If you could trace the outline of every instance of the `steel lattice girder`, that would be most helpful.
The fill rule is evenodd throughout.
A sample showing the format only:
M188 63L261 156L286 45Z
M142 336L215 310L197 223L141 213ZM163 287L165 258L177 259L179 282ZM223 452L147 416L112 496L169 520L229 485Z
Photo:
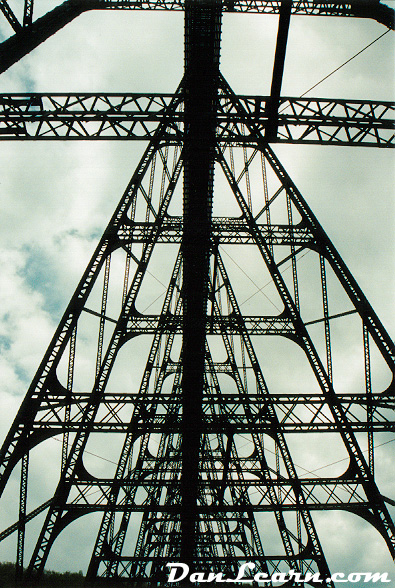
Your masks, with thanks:
M184 10L185 0L86 0L80 1L68 0L32 23L33 7L33 0L25 0L23 20L23 26L9 6L7 0L0 0L0 9L16 34L0 44L0 72L4 71L83 12L94 9L164 10ZM368 18L376 20L391 29L394 29L394 10L376 0L353 0L349 2L332 2L309 0L292 2L292 14L299 15L330 16ZM279 14L282 0L226 0L222 2L222 11L231 12L266 14Z
M0 96L0 140L148 140L152 138L158 125L167 115L167 109L173 97L169 94L9 94ZM280 100L277 135L272 142L389 147L394 147L394 135L395 104L390 102L284 97ZM234 96L238 106L237 110L228 96L221 94L217 116L217 140L222 143L245 144L254 140L249 127L260 133L264 132L267 121L267 106L268 98L259 96ZM182 99L169 124L167 131L167 141L182 141L184 119Z
M327 410L327 404L324 396L317 394L291 394L287 395L272 395L269 400L277 410L281 427L287 433L297 433L338 432L338 427ZM89 393L74 393L71 397L65 392L59 392L56 396L50 392L40 407L33 428L38 443L44 437L60 435L65 431L76 432L82 420L84 411L90 399ZM376 432L395 432L395 423L392 417L394 402L392 395L384 393L372 395L368 398L365 393L352 396L348 394L338 395L338 399L349 418L350 429L356 432L366 432L370 428ZM243 414L232 414L246 404L253 413L259 413L257 407L262 398L252 394L246 399L236 395L219 394L215 396L203 396L203 409L213 403L227 403L226 422L237 433L271 433L271 425L262 418L257 418L252 425ZM107 432L126 433L131 425L123 416L123 411L127 405L133 405L136 401L136 397L125 393L104 393L103 402L107 408L105 412L95 419L91 430L98 432ZM160 433L171 432L175 434L180 432L181 420L172 416L158 415L148 423L136 424L136 430L142 435L148 428L151 432ZM223 423L224 416L205 416L203 427L204 433L214 433ZM146 401L157 407L164 404L175 409L180 403L173 396L163 395L160 400L147 394ZM67 423L60 422L66 406L72 407L72 416ZM369 403L373 406L373 418L370 424L366 418L366 408ZM215 365L217 373L221 373L221 366Z
M293 1L291 13L297 15L330 16L368 18L374 19L389 27L393 27L393 11L387 6L381 5L378 0L369 0L371 1L358 0L338 2L331 2L316 0L305 0L301 1ZM62 14L69 13L69 18L73 18L85 11L96 9L151 10L163 10L180 11L184 10L185 0L84 0L77 2L72 2L68 0L44 17L49 21L51 14L58 12ZM266 14L279 14L282 0L227 0L222 3L223 12L232 12ZM20 32L23 27L28 31L31 24L31 16L33 0L25 0L25 17L22 25L8 4L7 0L0 0L0 9L15 32Z

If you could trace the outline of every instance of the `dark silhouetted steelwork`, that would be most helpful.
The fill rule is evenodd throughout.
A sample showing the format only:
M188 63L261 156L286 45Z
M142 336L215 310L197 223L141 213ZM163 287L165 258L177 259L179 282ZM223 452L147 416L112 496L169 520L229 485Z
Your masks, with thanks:
M395 556L395 528L386 505L394 502L380 493L374 478L374 433L394 431L394 344L329 238L268 144L276 142L393 147L393 103L280 97L289 22L294 13L373 18L393 28L393 11L379 2L203 1L199 0L138 2L122 1L66 2L33 22L33 0L26 0L22 25L4 0L0 7L16 34L0 46L3 70L84 11L96 8L185 10L185 75L175 94L7 94L0 96L0 139L41 140L121 139L150 141L70 302L0 452L0 492L4 490L14 467L22 463L18 520L0 534L0 541L17 532L17 580L22 581L27 524L46 512L27 570L28 580L40 578L55 539L74 521L93 512L102 515L87 572L87 579L149 580L166 585L166 562L187 562L192 571L211 572L234 578L241 563L255 562L255 573L285 573L291 570L311 577L305 584L317 586L316 574L335 587L312 517L312 511L341 509L362 517L377 529ZM236 95L219 72L222 11L281 14L270 97ZM318 433L341 440L344 465L341 475L317 476L293 460L289 435ZM55 437L60 443L59 481L46 502L28 509L29 454ZM359 359L358 380L345 392L341 384L343 338L351 339ZM104 432L108 437L107 450L118 442L116 461L105 457L107 469L95 474L87 462L91 446ZM279 375L294 351L298 358L287 382ZM261 281L248 290L247 268L252 264ZM366 435L367 459L356 434ZM380 385L372 384L372 371L380 369ZM310 379L298 380L301 365ZM235 279L235 266L247 279ZM274 342L282 341L286 349L277 351ZM264 295L255 309L252 299ZM275 379L270 361L278 365Z

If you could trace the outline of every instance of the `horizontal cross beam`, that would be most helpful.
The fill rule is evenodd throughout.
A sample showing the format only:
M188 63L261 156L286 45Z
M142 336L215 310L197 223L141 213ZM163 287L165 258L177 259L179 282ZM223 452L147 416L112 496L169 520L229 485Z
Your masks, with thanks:
M270 226L263 224L257 224L258 229L266 241L272 245L295 245L307 247L314 243L314 237L307 227L272 224ZM215 241L221 244L255 244L255 240L245 220L246 219L213 217L212 222L212 235ZM117 234L120 247L130 243L144 243L150 240L153 228L153 222L133 222L133 223L121 225ZM182 218L178 216L164 218L158 237L158 243L181 243L183 225Z
M265 423L257 423L252 428L250 422L245 422L241 419L231 418L225 424L219 420L205 423L202 430L204 434L216 434L221 431L224 435L230 426L235 434L262 434L273 435L273 427ZM281 430L285 433L338 433L340 428L333 422L312 423L306 421L293 423L289 422L281 424ZM349 423L351 431L355 433L365 433L369 431L383 433L395 433L395 421L382 421L371 424L364 420ZM180 434L182 421L167 423L165 417L156 417L150 427L150 434ZM115 420L110 422L95 422L92 426L92 432L103 433L121 433L126 434L129 430L130 424ZM51 423L51 436L61 435L65 432L74 433L78 432L80 424L78 422L65 425ZM37 431L47 431L49 426L48 422L36 422L33 428ZM141 435L146 432L146 426L136 429L136 434Z
M265 409L261 398L251 403L247 400L238 398L231 401L225 397L221 404L228 402L227 410L221 415L205 415L203 427L205 434L226 434L230 427L235 434L250 434L255 433L272 435L274 426L260 414ZM271 404L276 407L281 429L285 433L338 433L338 427L328 414L325 400L308 400L301 412L299 403L283 402L274 398ZM50 403L43 403L33 426L34 431L38 434L42 432L49 437L60 435L65 431L76 432L81 424L83 411L90 399L88 393L76 393L70 398L60 396ZM351 401L346 397L340 398L343 408L348 412L350 429L355 432L395 432L395 422L386 413L387 407L382 408L376 399L373 409L373 419L368 422L366 414L367 400ZM123 412L126 406L136 400L136 396L130 395L132 399L115 393L104 396L104 403L108 411L93 423L92 431L104 433L126 433L130 428L130 411ZM147 433L179 434L181 424L180 417L157 414L151 418L150 423L144 422L134 424L135 435ZM170 405L180 405L180 399L143 398L151 406L162 405L166 402ZM73 406L73 416L68 423L61 422L65 406ZM215 400L205 396L203 400L203 409L210 407ZM254 419L241 413L248 404Z
M291 13L295 15L316 16L326 16L370 18L381 22L387 26L391 24L390 17L393 12L388 6L381 4L380 0L348 0L338 1L318 0L293 0ZM80 0L79 4L83 10L106 9L177 11L184 10L185 6L185 0ZM235 12L263 14L280 14L281 0L222 0L222 8L224 12ZM69 0L63 3L67 5L73 3Z
M362 407L366 410L368 403L375 409L380 407L384 409L395 409L395 399L391 392L369 394L363 393L357 394L341 393L336 396L348 412L353 408ZM309 405L318 407L320 413L327 402L325 396L321 393L303 393L276 394L270 395L269 402L275 406ZM244 395L229 393L212 392L204 394L203 400L207 403L227 403L252 404L262 402L262 395L257 393L249 393L247 399ZM69 401L77 405L89 401L91 392L73 392L71 400L65 391L63 395L59 391L55 394L49 392L45 398L55 405L57 401L63 408ZM105 392L102 402L110 404L133 404L137 403L137 397L129 392ZM162 393L159 399L156 393L146 393L143 397L146 403L154 402L169 405L177 405L181 401L172 393Z
M167 112L173 94L82 94L10 94L0 95L0 140L148 140L152 138L160 122L168 118L167 141L172 142L181 142L183 134L183 100L170 118ZM394 134L395 104L390 102L285 97L280 99L277 134L272 138L272 142L390 147L394 145ZM222 143L242 144L254 141L249 128L263 134L268 123L268 98L261 96L236 96L231 101L227 95L221 95L217 115L217 140Z
M25 0L23 28L10 10L6 0L0 0L0 7L5 17L16 33L0 44L0 73L7 69L62 28L84 12L95 9L158 10L172 11L184 10L184 0L81 0L77 2L73 0L67 0L32 23L32 0ZM352 17L373 19L392 30L395 25L394 10L377 0L359 0L336 2L329 2L325 0L309 0L299 1L293 0L291 14L300 15ZM223 12L267 14L276 14L280 12L281 2L277 0L222 0Z
M164 316L154 315L138 315L129 319L126 329L126 337L134 337L138 335L155 334L159 329L162 333L167 334L173 333L178 334L182 333L182 315L168 315ZM276 317L247 316L243 317L244 327L250 335L272 335L295 336L295 331L291 321L287 318ZM220 334L225 331L231 334L240 334L242 328L237 316L230 315L228 316L208 316L206 320L206 330L207 334ZM86 308L85 311L101 318L101 314ZM116 320L109 317L104 317L107 321L116 323Z

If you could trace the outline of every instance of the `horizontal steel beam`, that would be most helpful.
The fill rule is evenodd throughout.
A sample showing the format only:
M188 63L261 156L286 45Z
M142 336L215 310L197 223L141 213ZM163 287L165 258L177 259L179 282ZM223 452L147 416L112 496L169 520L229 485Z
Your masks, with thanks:
M204 434L227 434L230 427L234 434L265 434L272 435L274 431L271 423L257 419L253 424L245 417L224 414L217 418L205 418L202 430ZM47 432L49 437L60 435L66 431L71 432L79 432L82 416L80 407L67 424L59 423L61 409L57 407L42 407L47 409L41 420L39 415L33 426L33 430L39 432ZM328 418L316 418L311 410L311 418L297 418L292 415L288 418L284 418L280 423L281 430L285 433L339 433L338 425ZM168 418L164 416L155 416L150 423L136 426L135 432L136 436L148 433L155 434L179 434L181 430L181 418ZM372 423L363 418L355 418L349 421L350 431L364 433L368 431L377 432L395 432L395 422L391 420L376 420ZM130 424L128 420L123 421L120 416L114 417L109 413L104 417L92 424L92 432L107 433L127 433L130 429ZM110 405L115 411L124 408L116 405Z
M258 423L251 427L250 423L243 422L239 419L230 419L226 422L219 422L204 424L203 433L208 434L226 433L230 426L235 434L263 434L272 435L274 431L272 425L265 423ZM330 422L315 423L311 422L299 422L295 423L281 423L281 430L285 433L339 433L339 429L336 423ZM376 433L395 432L395 422L375 422L371 424L366 421L349 422L350 430L356 433L365 433L369 431ZM68 426L55 424L54 420L38 422L32 426L34 431L52 430L50 436L56 436L66 432L77 433L80 428L80 423L71 421ZM95 422L92 427L92 432L103 433L127 433L130 427L130 423L123 423L118 420L109 422ZM160 434L166 433L181 434L181 421L177 422L166 423L164 418L158 418L153 420L149 433ZM147 427L136 429L136 435L142 435L147 432Z
M225 331L229 334L240 334L245 327L250 335L280 335L289 336L295 335L295 330L290 319L286 318L251 316L243 317L243 324L241 324L237 316L233 315L219 317L215 316L208 316L206 320L206 330L207 334L220 334ZM154 334L159 330L164 333L175 333L182 334L182 316L178 316L172 315L163 317L146 315L133 317L128 322L126 330L126 336L133 336L143 334Z
M148 140L152 138L159 123L167 118L167 141L174 143L181 142L183 137L183 106L181 98L178 107L169 117L167 111L173 95L169 94L8 94L0 95L0 140ZM277 136L273 138L273 142L371 146L386 147L394 146L395 104L390 102L285 97L280 99ZM261 96L231 96L221 95L217 115L217 140L221 143L241 144L254 142L254 137L249 129L253 128L256 133L264 133L268 120L268 98Z
M374 408L380 407L395 410L395 400L393 394L386 393L370 394L343 394L337 394L337 399L346 407L348 413L353 405L366 408L368 403ZM270 395L269 402L275 406L285 406L299 404L304 406L309 405L321 406L327 404L325 395L318 393L288 393ZM222 403L232 403L249 404L260 403L268 399L260 394L250 393L246 396L237 394L211 392L203 396L203 402ZM45 397L52 403L65 406L70 400L73 404L88 403L91 393L87 392L72 392L71 401L66 392L62 396L59 392L54 395L49 392ZM127 392L104 392L103 403L116 403L135 404L142 398ZM177 404L181 401L172 393L168 394L164 393L159 394L147 393L143 397L145 404L154 402L169 405Z
M175 474L174 462L168 463L169 473L167 480L161 472L160 477L152 478L143 477L136 472L136 477L127 479L117 480L107 478L80 480L74 485L78 494L71 503L65 505L64 511L73 511L83 509L86 513L94 511L124 512L126 505L122 503L111 505L107 504L108 491L115 485L120 485L127 495L134 488L144 488L149 491L159 487L174 487L179 479L179 474ZM294 511L301 509L293 494L293 480L285 478L272 478L269 483L262 478L260 466L257 461L255 474L259 477L249 478L242 477L237 479L233 476L226 483L234 488L239 487L253 489L258 496L255 504L221 504L199 505L199 512L227 518L231 513L249 512L252 507L257 512L274 512L279 506L272 502L268 489L282 487L281 510ZM300 478L301 487L306 491L308 509L321 510L367 506L358 481L353 478L319 477L313 478ZM136 498L132 501L128 500L127 509L132 512L175 513L178 507L174 505L152 504L147 503L147 499L140 500ZM214 468L212 478L199 479L199 488L214 492L223 485L222 470ZM50 499L29 513L26 518L27 523L47 509L54 500ZM0 542L19 529L17 522L0 533ZM250 458L239 458L238 461L243 468L250 467ZM146 469L153 472L158 460L153 460L152 464L146 463ZM319 499L313 492L319 490Z
M278 335L291 336L295 335L295 330L290 319L278 317L244 316L242 325L237 316L233 315L228 316L208 316L206 320L206 330L207 334L220 334L225 331L229 334L240 334L244 328L251 335ZM182 335L182 316L170 314L165 316L159 315L142 315L134 316L128 320L125 335L127 338L145 334L155 334L158 330L164 334L176 333ZM101 314L84 307L83 311L98 317L102 316ZM117 321L106 315L104 318L112 323L116 323Z
M84 12L95 9L158 10L184 10L184 0L67 0L35 21L31 22L31 8L28 3L32 0L25 0L25 14L29 14L29 18L24 19L23 28L10 10L6 0L0 0L0 7L5 17L16 33L0 44L0 73L7 69L62 28ZM292 4L292 14L301 15L351 17L374 19L390 29L394 29L394 10L376 0L351 0L338 2L322 0L295 0ZM280 0L222 0L223 12L274 14L279 14L281 4Z
M256 242L245 219L233 218L213 217L212 222L212 237L221 244L255 244ZM257 224L258 228L266 242L272 245L295 245L307 247L314 243L314 238L307 227L272 224L270 226ZM152 237L153 222L133 222L119 226L117 234L119 244L123 246L129 243L140 243L149 242ZM183 226L182 219L179 215L163 219L157 243L181 243Z
M380 0L345 0L341 1L329 0L293 0L291 12L294 15L328 16L370 18L383 23L390 28L393 11L388 6L381 4ZM83 0L78 2L85 10L96 9L156 10L179 11L184 9L186 0ZM280 14L281 0L223 0L222 5L224 12L243 12L261 14ZM71 3L70 0L64 4Z

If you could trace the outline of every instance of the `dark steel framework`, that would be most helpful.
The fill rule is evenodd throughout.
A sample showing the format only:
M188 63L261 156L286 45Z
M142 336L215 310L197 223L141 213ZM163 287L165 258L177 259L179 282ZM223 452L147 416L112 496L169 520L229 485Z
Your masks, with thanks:
M88 513L103 513L86 578L93 581L99 577L166 582L165 564L170 561L188 563L192 570L209 571L235 577L241 563L254 561L257 573L301 573L309 586L317 585L317 573L326 580L331 575L311 516L314 510L342 509L366 519L381 533L393 557L395 553L395 528L386 506L395 502L380 493L374 479L374 433L393 431L395 347L357 283L269 145L274 142L335 144L386 147L393 146L393 103L280 97L289 22L293 13L373 18L393 29L393 12L377 0L340 2L243 1L226 2L202 0L136 2L126 1L66 2L33 23L33 0L26 0L22 22L3 0L0 7L16 34L0 46L2 71L86 9L101 8L185 10L185 76L174 95L110 94L8 94L0 97L0 139L108 139L149 140L149 144L69 304L0 452L0 488L2 492L16 464L22 464L18 521L0 534L0 541L17 531L17 576L22 579L26 525L39 514L46 513L26 574L39 579L55 539L71 522ZM270 97L236 96L219 71L222 11L279 13L279 26ZM325 478L301 472L291 456L289 433L333 433L341 439L347 466L341 476ZM53 436L61 437L60 478L51 498L27 512L29 455ZM263 377L269 352L276 363L285 358L271 348L280 339L301 352L298 359L314 377L296 389ZM254 314L243 313L244 286L231 277L240 252L246 250L272 291ZM103 432L122 439L116 466L104 476L93 475L84 461L91 443ZM338 363L342 337L351 338L360 358L359 381L344 393ZM129 350L136 340L150 341L138 385L134 374L117 374L117 365L129 366ZM160 307L149 315L143 308L153 273L159 281L166 268L168 275ZM367 436L368 456L361 450L359 432ZM83 347L94 332L98 338L88 351ZM214 171L222 190L214 199ZM376 362L382 375L376 382Z
M166 117L170 102L174 99L178 104L165 131L166 140L171 144L181 143L183 136L183 101L181 96L142 94L51 94L10 94L0 96L0 140L121 140L147 141L154 137L157 127ZM394 103L386 102L333 100L308 98L281 98L277 107L279 111L273 143L348 145L394 147ZM264 133L268 122L267 97L253 96L230 96L225 92L220 94L217 109L217 142L221 144L245 145L254 140L254 132Z

